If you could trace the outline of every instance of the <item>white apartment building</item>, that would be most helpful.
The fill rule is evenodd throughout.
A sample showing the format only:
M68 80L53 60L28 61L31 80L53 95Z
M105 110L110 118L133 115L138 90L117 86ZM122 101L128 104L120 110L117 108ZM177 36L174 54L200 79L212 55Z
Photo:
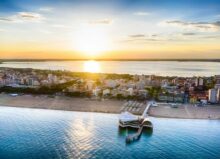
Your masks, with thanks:
M218 101L217 96L218 90L216 89L209 89L208 99L210 103L217 103Z

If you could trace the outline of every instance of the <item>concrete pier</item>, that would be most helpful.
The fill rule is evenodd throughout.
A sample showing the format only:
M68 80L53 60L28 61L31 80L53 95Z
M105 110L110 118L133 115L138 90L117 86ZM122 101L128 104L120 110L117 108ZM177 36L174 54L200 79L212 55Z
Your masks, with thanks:
M126 137L126 142L128 143L139 139L142 133L143 128L145 125L144 126L145 122L144 124L145 121L143 121L140 125L139 129L138 129L137 133L129 135ZM145 118L149 115L147 114L149 109L152 104L153 103L149 102L146 107L144 111L145 112L143 112L141 117L144 118ZM152 128L154 126L150 125L148 126Z
M130 135L129 134L126 138L126 142L128 143L139 139L141 135L143 128L143 126L142 126L138 129L137 133Z

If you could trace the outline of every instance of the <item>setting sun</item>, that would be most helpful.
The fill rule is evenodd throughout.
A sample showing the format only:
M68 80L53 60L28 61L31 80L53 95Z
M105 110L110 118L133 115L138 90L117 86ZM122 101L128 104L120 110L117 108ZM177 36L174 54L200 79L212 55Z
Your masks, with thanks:
M97 26L85 26L76 31L76 32L74 36L74 48L79 51L84 53L89 56L93 57L96 56L102 52L107 50L109 46L108 43L108 37L105 31L101 28Z
M84 71L86 72L95 73L99 73L100 71L100 66L98 62L94 61L85 61L84 64Z

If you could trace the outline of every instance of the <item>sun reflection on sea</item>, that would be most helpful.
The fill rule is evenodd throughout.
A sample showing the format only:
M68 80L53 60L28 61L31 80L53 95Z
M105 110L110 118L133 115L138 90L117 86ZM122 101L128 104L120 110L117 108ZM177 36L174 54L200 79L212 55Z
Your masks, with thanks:
M69 153L70 159L73 153L74 155L74 157L81 156L85 156L82 158L91 158L91 156L92 154L87 153L93 151L98 148L98 145L97 145L90 141L93 140L98 136L96 136L94 123L93 116L88 116L87 115L88 119L80 118L73 120L69 126L68 133L68 142L72 143L70 147L69 148Z
M85 61L84 64L84 71L86 72L95 73L99 73L101 71L100 66L101 65L97 62L95 61L90 60L92 61Z

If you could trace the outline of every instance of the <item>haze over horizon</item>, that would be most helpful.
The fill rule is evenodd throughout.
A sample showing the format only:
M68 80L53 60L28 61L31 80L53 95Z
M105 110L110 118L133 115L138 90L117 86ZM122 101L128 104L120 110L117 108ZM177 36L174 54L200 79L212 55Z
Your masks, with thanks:
M30 0L0 0L0 59L220 59L220 1L216 0L204 1L206 0L183 0L173 1L169 0L165 1L161 0L141 0L137 1L125 0L99 1L101 0L75 0L71 1L67 0L56 0L52 1L48 0L28 1Z

